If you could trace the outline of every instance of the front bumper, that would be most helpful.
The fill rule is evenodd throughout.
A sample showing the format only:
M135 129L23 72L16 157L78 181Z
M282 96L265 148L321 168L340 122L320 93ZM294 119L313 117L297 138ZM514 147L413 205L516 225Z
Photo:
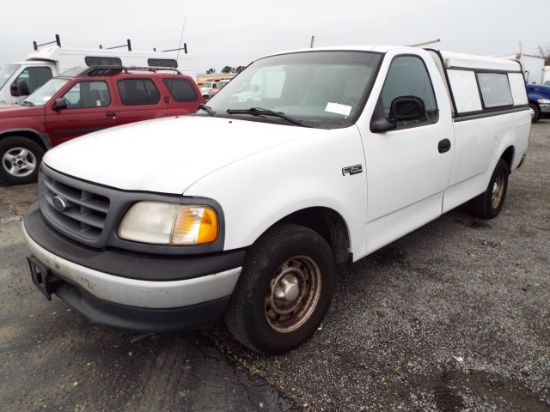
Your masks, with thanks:
M550 114L550 104L540 104L540 110L541 114L547 115Z
M100 250L84 247L56 233L42 218L37 205L33 205L28 211L23 222L24 238L33 256L45 269L54 280L50 282L51 292L96 323L140 331L164 331L196 328L210 323L221 315L240 275L244 251L230 252L204 257L181 257L139 254L113 250Z

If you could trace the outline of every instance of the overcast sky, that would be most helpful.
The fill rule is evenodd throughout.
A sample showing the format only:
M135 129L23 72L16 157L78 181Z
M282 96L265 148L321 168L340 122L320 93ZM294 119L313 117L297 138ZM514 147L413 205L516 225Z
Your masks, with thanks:
M36 40L39 44L54 40L56 34L60 34L62 47L96 48L101 44L105 47L122 45L130 38L134 51L161 50L177 48L181 42L186 43L193 58L196 72L201 73L212 67L219 71L225 66L238 67L270 53L308 47L314 35L316 47L361 44L386 44L409 45L437 39L442 41L430 47L451 51L485 55L499 55L519 53L521 41L523 53L537 55L539 46L550 48L550 30L547 23L550 9L550 0L279 0L273 1L219 0L161 0L144 2L121 0L96 0L92 2L60 0L51 2L42 0L2 0L0 7L0 64L21 60L32 51L32 42Z

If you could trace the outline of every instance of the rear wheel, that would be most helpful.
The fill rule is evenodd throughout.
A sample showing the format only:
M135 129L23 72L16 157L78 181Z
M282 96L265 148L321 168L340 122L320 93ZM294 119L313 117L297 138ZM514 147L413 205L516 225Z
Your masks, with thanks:
M470 212L477 217L485 219L491 219L495 217L499 214L504 202L507 190L509 171L508 164L503 159L499 159L487 188L485 192L472 199L468 204Z
M239 281L224 316L228 328L239 341L251 349L264 354L278 354L294 349L312 336L324 317L332 299L334 284L335 262L331 248L325 240L315 232L305 227L288 224L283 224L274 227L261 237L251 248L247 255Z
M0 182L7 184L24 184L36 181L37 176L40 163L44 154L42 147L35 142L25 137L9 137L0 140Z

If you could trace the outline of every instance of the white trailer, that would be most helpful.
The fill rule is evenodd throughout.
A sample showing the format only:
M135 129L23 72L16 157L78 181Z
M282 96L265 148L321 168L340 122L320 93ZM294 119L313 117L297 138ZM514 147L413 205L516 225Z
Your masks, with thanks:
M521 63L526 83L535 84L543 84L544 78L544 58L537 56L530 55L524 54L522 52L512 55L502 56L505 58L515 60Z
M67 48L61 47L61 43L58 35L56 35L56 41L40 45L33 41L34 51L27 56L24 61L7 64L0 69L0 104L13 104L19 102L51 78L73 67L88 67L98 65L116 65L140 67L167 67L176 68L183 74L196 78L191 56L187 52L187 47L167 52L163 51L141 52L132 51L130 40L127 40L127 45L106 49L101 48L95 49L89 49ZM119 47L127 47L128 51L114 50Z

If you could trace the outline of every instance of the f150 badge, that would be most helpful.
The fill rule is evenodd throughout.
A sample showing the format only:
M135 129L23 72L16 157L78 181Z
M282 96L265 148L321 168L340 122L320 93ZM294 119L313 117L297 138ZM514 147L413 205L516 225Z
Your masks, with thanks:
M343 168L342 169L342 174L343 176L348 175L352 175L364 172L361 164L359 164L357 165L348 166Z

